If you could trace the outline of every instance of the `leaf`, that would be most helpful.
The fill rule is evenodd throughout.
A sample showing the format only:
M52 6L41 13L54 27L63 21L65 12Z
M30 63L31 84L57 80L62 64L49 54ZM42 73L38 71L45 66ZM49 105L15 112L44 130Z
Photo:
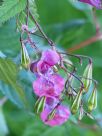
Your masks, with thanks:
M18 72L17 67L11 60L7 59L1 59L0 57L0 80L4 83L6 84L5 88L6 87L5 90L2 90L7 97L8 97L8 94L9 93L12 94L13 92L11 93L12 90L13 89L15 91L15 95L16 95L13 100L16 101L15 103L17 103L16 99L16 97L20 99L22 104L22 106L27 107L25 106L27 106L27 103L24 91L20 85L18 84L16 80L17 80L17 74ZM8 93L7 92L6 93L8 87L7 85L10 85L12 88L12 89L9 89ZM21 105L17 104L20 106L21 108ZM0 88L2 86L1 84Z
M4 0L2 6L0 6L0 24L4 23L6 21L15 16L19 13L25 9L26 5L26 0Z
M19 33L16 32L16 23L15 19L12 19L6 23L1 26L3 27L0 27L0 49L7 57L9 54L10 57L14 56L13 57L17 56L17 55L20 50L21 45L20 47L19 37Z

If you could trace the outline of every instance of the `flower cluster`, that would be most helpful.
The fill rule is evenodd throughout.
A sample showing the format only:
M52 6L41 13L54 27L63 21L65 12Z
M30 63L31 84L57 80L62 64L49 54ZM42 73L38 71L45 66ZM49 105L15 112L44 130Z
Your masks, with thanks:
M36 113L40 115L42 121L46 124L50 126L54 126L63 124L65 122L69 119L70 113L74 114L78 113L78 117L80 121L85 115L91 118L93 118L92 114L91 113L97 106L97 81L93 79L93 72L92 60L90 57L82 55L78 55L70 54L67 52L60 52L56 50L56 47L54 42L50 39L47 36L43 31L39 24L35 18L30 11L28 11L28 12L35 24L40 34L36 34L36 30L34 29L30 30L27 25L23 24L21 30L22 28L22 34L20 38L21 46L21 64L25 69L29 69L36 75L36 79L33 83L33 90L37 97L37 101L36 101L34 109ZM34 36L35 35L39 37L44 38L52 48L41 52L36 44L33 40L32 35ZM83 62L83 58L84 60L88 60L88 63L82 74L83 75L79 75L77 68L77 66L71 61L69 57L73 57L78 59L81 66L82 66ZM97 8L102 8L102 0L77 0L91 5ZM35 58L37 58L37 60L31 61L32 59L27 50L26 45L30 45L36 52ZM65 101L66 103L69 98L69 102L68 105L70 106L70 110L65 106L63 104ZM61 77L59 73L60 70L63 71L65 78ZM25 39L23 38L23 34L27 33L27 38ZM86 102L83 98L87 97ZM27 10L29 10L30 9L28 7ZM92 88L91 92L90 88Z
M36 105L38 110L40 104L41 107L43 104L43 107L41 111L41 118L44 123L49 125L52 126L60 125L66 121L69 117L70 113L69 109L61 104L61 95L64 89L65 81L60 75L55 72L54 73L53 67L59 63L60 61L60 55L54 50L48 49L50 50L43 51L42 54L41 59L36 61L36 62L31 63L30 69L31 71L36 73L37 78L33 83L33 87L35 94L39 97Z
M102 0L78 0L81 2L87 3L97 8L102 9Z

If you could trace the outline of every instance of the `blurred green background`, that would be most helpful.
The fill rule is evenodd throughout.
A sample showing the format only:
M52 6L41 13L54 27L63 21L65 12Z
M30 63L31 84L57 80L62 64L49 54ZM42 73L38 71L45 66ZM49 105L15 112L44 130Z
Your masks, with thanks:
M71 119L61 126L53 127L52 128L45 125L41 122L41 120L29 111L29 112L18 107L16 102L21 103L17 97L12 88L5 84L5 85L0 82L0 95L1 99L4 95L8 95L10 99L5 103L3 107L0 107L0 136L6 136L4 135L11 136L77 136L81 135L86 136L101 136L102 134L102 96L102 40L100 40L87 46L77 50L73 51L72 53L87 55L93 58L93 66L94 64L93 77L99 82L98 89L98 106L96 110L93 114L97 119L97 121L94 121L86 117L82 120L82 124L78 124L76 117L72 116L71 115ZM56 44L58 48L66 51L70 48L75 46L80 43L90 38L95 35L95 26L93 22L93 19L91 7L85 4L75 2L71 0L36 0L37 10L39 17L39 21L42 27L46 33ZM16 32L16 25L15 18L11 18L10 20L3 24L0 28L0 56L2 57L6 56L8 58L13 59L17 64L20 52L19 33ZM31 73L24 71L18 74L23 76L21 79L18 75L18 82L21 80L28 99L30 99L29 104L34 102L33 98L32 87L33 76ZM44 47L48 45L43 40L36 37L34 39L40 47ZM99 23L102 29L102 10L97 10L97 16ZM28 76L28 80L25 80L26 76ZM8 67L4 66L8 71ZM15 98L18 100L15 102Z

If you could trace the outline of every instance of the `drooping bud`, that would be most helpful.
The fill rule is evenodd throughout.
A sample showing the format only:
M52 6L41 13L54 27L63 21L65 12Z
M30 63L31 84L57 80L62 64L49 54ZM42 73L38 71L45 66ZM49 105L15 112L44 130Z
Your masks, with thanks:
M81 107L79 113L79 120L82 120L83 116L84 116L84 112L83 107Z
M58 69L54 64L53 69L55 73L58 72Z
M77 110L78 111L80 104L82 96L82 91L79 91L72 105L71 110L72 114L76 114Z
M22 44L21 49L21 64L24 68L28 68L28 67L30 63L30 58L27 50L24 44Z
M44 109L45 105L46 98L44 97L46 96L44 96L40 98L36 101L34 109L37 114L41 113Z
M87 92L92 82L91 78L92 80L92 63L90 64L88 64L84 72L83 76L82 81L84 85L84 91Z
M88 100L88 111L90 112L96 108L97 106L97 92L96 87L92 92Z
M52 120L54 118L56 111L56 109L53 109L51 113L49 114L47 119L50 120Z
M31 63L30 66L30 70L32 73L37 72L37 65L38 61L35 61Z

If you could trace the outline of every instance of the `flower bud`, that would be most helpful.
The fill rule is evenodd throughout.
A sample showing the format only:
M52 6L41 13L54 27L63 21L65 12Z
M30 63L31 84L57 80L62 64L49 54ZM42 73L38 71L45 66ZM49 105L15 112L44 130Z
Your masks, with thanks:
M44 96L40 98L36 101L34 109L37 114L38 114L42 112L45 106L46 97Z
M97 92L96 87L92 92L88 100L88 111L90 112L96 108L97 106Z
M48 120L52 120L54 118L56 111L56 109L51 110L53 111L48 115Z
M72 114L74 114L78 111L80 104L82 96L82 91L79 91L72 105L71 110Z
M84 115L84 111L82 107L81 106L79 113L79 120L83 120L82 119Z
M35 61L31 63L30 66L30 70L32 73L37 72L37 65L38 61Z
M58 69L54 64L53 68L54 72L58 72Z
M83 76L82 81L84 85L84 91L87 92L89 88L91 83L92 83L92 80L89 79L92 79L92 64L88 64L84 72Z
M21 49L21 64L24 68L28 68L28 67L30 63L30 59L26 48L24 44L22 44Z

